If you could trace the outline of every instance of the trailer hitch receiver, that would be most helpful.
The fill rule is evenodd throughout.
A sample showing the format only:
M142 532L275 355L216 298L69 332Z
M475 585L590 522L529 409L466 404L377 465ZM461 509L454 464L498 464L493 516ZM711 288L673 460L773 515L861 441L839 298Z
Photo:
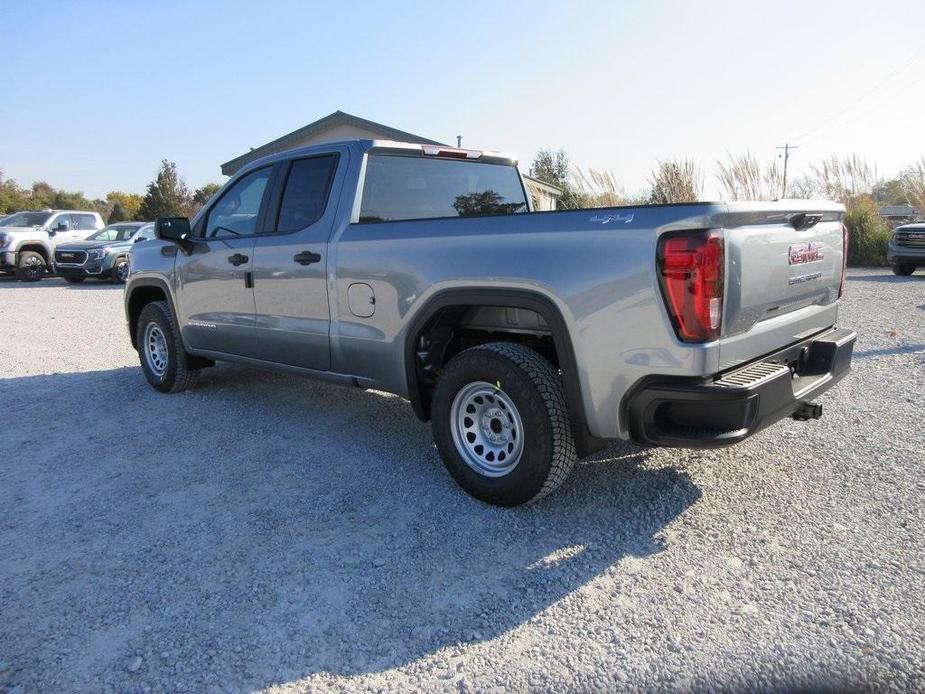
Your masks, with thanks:
M802 402L796 411L791 415L794 420L801 421L807 421L813 419L817 419L821 418L823 409L821 404L806 402Z

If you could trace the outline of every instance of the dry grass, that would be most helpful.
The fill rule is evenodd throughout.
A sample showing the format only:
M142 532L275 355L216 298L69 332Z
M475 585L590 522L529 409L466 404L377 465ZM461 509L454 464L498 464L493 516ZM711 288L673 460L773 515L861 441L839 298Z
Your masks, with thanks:
M850 208L853 200L865 195L869 195L878 181L878 177L876 167L871 165L865 160L855 154L841 158L833 156L816 164L809 165L815 180L817 193L828 199L840 201Z
M921 214L925 214L925 157L922 157L917 163L904 172L901 177L902 187L910 205L916 208Z
M717 162L719 169L716 177L725 198L732 201L743 200L775 200L781 196L782 188L782 172L775 160L767 162L762 166L751 152L738 156L728 155L728 163Z
M695 202L700 200L703 187L703 175L698 166L691 160L670 160L659 161L657 166L652 172L649 182L651 189L648 201L653 204L667 204L672 203Z
M613 171L590 169L584 171L579 168L575 170L574 179L574 186L581 199L583 207L589 208L618 206L632 204L623 187L618 183Z

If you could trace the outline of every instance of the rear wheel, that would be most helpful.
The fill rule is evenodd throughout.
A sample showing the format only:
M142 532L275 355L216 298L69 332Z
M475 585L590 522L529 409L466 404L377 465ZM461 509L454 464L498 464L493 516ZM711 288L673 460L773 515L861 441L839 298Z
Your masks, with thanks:
M445 465L452 476L471 495L485 502L501 506L514 506L537 500L557 489L567 477L575 463L576 455L560 377L549 361L533 350L518 344L498 342L474 347L459 353L446 365L437 383L432 399L432 428L436 444Z
M182 392L192 387L197 380L198 372L190 367L191 355L185 352L179 333L174 323L170 309L166 301L157 301L148 304L142 309L136 328L136 343L142 369L147 380L158 391L168 393Z
M128 258L124 256L121 256L114 261L110 274L111 281L116 284L124 284L128 278L129 270L129 265Z
M902 262L894 261L892 268L894 274L900 276L908 276L914 273L916 269L916 265Z
M16 273L16 277L21 281L39 281L45 276L47 268L46 263L42 255L33 251L25 251L20 253Z

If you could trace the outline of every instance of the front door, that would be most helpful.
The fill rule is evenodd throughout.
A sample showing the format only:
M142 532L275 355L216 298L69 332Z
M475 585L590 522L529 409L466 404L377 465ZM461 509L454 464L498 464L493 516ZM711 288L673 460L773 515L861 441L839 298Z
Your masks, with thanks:
M54 245L59 245L65 243L84 239L91 232L83 233L78 229L77 220L73 218L71 214L67 213L59 213L48 223L48 229L53 232Z
M254 327L255 311L252 277L254 243L259 222L266 206L273 167L265 167L246 174L229 186L197 222L193 231L193 245L189 252L181 249L177 251L176 270L178 278L178 308L181 330L185 341L192 349L207 350L241 356L258 357Z
M282 186L275 196L279 201L273 204L273 219L267 219L263 227L266 233L258 234L255 246L253 271L256 318L256 336L262 358L272 362L317 370L329 370L331 365L329 340L330 318L325 270L327 245L336 210L328 201L339 158L337 154L325 154L286 162L280 171Z

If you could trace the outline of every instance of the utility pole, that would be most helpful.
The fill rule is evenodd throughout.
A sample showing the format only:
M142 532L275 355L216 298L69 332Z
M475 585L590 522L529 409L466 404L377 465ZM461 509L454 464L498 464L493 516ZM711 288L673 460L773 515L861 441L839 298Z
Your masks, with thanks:
M786 198L787 186L787 173L790 151L799 148L796 146L785 143L785 145L776 148L780 150L784 150L783 157L784 162L783 167L782 198Z

